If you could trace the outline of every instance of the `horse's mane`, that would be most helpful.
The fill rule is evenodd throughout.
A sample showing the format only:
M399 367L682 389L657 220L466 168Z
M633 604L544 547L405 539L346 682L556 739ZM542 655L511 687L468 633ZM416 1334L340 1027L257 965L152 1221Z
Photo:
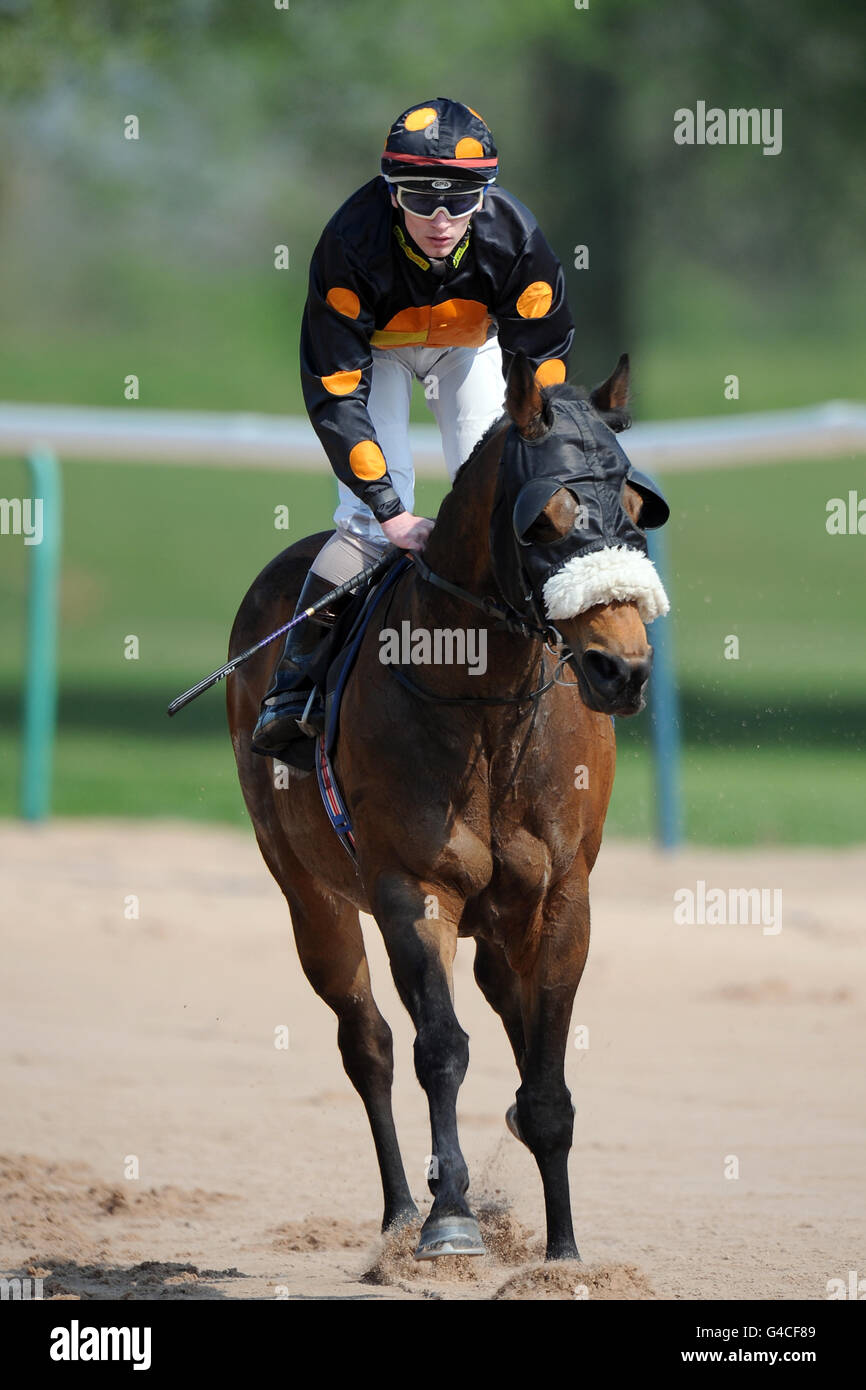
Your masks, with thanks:
M578 386L564 382L541 388L541 395L543 404L555 399L586 400L590 401L598 417L612 430L617 433L628 428L631 424L631 416L625 408L600 409L593 399L593 393L583 386ZM493 421L473 447L470 453L461 465L454 477L451 488L456 487L464 473L486 446L507 417L507 411L503 413Z
M542 389L541 395L544 401L560 398L576 400L589 400L595 413L602 422L616 434L630 427L632 420L629 411L623 407L614 407L602 408L596 398L596 390L590 391L584 386L574 386L568 383L561 383Z

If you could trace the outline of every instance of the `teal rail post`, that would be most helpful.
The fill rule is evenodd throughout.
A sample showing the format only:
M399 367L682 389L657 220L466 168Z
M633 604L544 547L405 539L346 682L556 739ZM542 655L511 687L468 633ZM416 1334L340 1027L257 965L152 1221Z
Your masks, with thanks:
M669 616L657 618L652 624L648 634L654 649L653 669L650 684L650 711L653 746L657 837L662 848L672 849L680 843L682 835L680 764L680 725L672 632L672 620ZM667 553L663 535L656 530L648 533L650 556L670 596L667 580Z
M27 622L27 643L24 697L20 813L24 819L42 820L50 813L57 700L57 639L62 497L60 471L56 457L48 450L35 450L27 457L31 498L42 500L42 535L40 543L27 547L30 551L30 571Z

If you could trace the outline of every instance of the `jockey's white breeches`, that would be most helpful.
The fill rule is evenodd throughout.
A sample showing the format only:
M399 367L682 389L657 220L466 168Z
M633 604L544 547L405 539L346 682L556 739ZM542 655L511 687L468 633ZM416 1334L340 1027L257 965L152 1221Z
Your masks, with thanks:
M478 348L372 348L373 365L368 410L394 486L407 512L414 509L414 471L409 442L409 413L413 381L418 380L424 387L426 400L439 426L446 467L451 480L489 426L502 414L505 388L498 338L494 335ZM380 555L389 542L368 507L357 498L345 484L338 483L339 501L334 517L337 533L324 547L312 565L313 571L335 584L343 582Z

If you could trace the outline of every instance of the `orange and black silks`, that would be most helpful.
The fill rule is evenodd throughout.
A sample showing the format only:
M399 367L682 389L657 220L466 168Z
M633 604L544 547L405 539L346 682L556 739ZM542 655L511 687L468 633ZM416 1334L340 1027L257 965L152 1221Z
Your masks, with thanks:
M564 272L528 208L495 184L486 190L483 206L471 219L466 234L441 265L432 264L407 233L402 212L392 206L389 184L379 175L354 193L336 212L325 228L311 260L308 296L302 322L300 357L303 394L309 416L337 477L367 505L380 523L404 511L391 479L367 409L373 362L371 348L479 346L498 332L504 377L516 349L526 352L541 386L565 381L574 328L566 298Z

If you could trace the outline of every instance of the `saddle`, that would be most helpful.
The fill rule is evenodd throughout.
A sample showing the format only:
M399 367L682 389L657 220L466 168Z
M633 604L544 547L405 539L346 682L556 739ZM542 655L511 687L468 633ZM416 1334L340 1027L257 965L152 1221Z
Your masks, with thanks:
M353 666L365 632L383 595L411 563L407 554L398 554L384 574L366 588L355 594L332 628L325 635L310 664L309 675L312 682L324 696L325 710L325 733L321 741L328 758L332 757L337 742L340 706L347 679ZM297 736L272 755L300 771L312 771L316 766L316 748L321 738L312 738L298 729Z

